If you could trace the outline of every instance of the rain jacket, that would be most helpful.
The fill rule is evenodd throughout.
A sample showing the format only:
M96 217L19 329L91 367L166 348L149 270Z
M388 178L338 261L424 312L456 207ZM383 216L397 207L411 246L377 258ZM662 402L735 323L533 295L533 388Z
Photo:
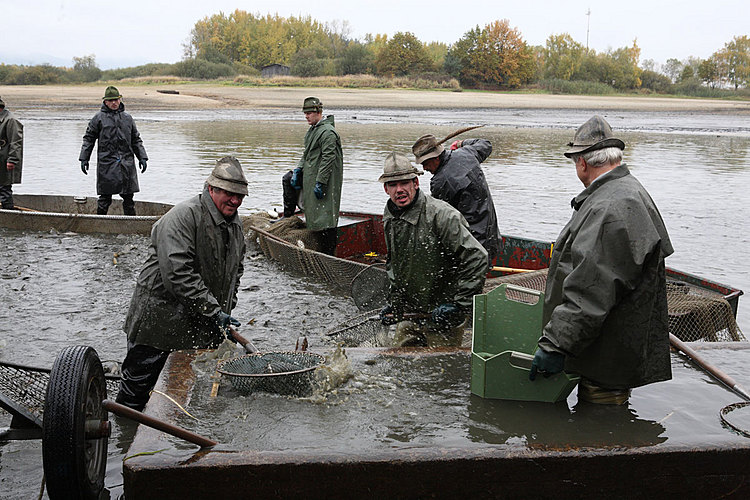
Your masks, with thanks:
M131 115L124 111L124 104L121 103L118 110L112 111L103 103L100 111L90 120L83 138L83 142L78 161L89 161L95 142L99 141L97 153L97 194L131 194L139 191L139 186L134 155L140 160L148 161L147 155L138 131Z
M430 182L431 195L436 198L445 201L458 210L467 220L472 234L482 245L487 250L490 262L499 254L500 242L496 212L488 185L480 165L492 152L492 144L486 139L467 139L462 141L462 146L454 151L446 150L440 155L440 163Z
M240 279L244 271L243 262L245 247L241 220L237 214L228 221L217 209L206 188L202 194L176 205L153 226L148 258L139 276L124 327L128 340L136 344L143 344L164 350L203 348L218 344L222 338L211 317L221 310L229 315L236 304Z
M386 269L390 282L390 303L400 311L428 313L443 303L455 303L465 311L470 309L474 295L482 292L488 267L486 251L470 233L467 222L459 212L449 205L418 190L416 198L411 205L404 210L400 210L389 199L384 212L384 229L388 253Z
M660 213L646 190L623 164L596 179L571 202L576 211L555 242L545 290L543 335L539 343L540 347L566 353L566 371L578 373L595 384L608 389L627 389L671 378L665 268L664 258L674 252Z
M17 184L21 182L23 157L23 125L15 117L11 112L3 108L0 112L0 186L5 186L13 184ZM10 162L14 164L14 169L10 171L7 170L6 162Z
M302 206L304 211L307 228L314 231L319 231L337 226L338 220L343 178L343 156L340 137L334 127L334 115L329 115L316 124L310 127L304 138L305 151L299 165L303 170L303 177ZM315 197L313 189L317 181L325 185L325 196L320 200Z

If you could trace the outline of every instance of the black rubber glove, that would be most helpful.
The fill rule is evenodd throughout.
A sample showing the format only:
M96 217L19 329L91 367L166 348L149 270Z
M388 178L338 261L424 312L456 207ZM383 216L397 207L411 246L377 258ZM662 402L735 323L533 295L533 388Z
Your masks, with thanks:
M459 306L454 303L444 303L435 308L432 312L431 317L432 322L439 326L451 328L459 325L463 320L463 315Z
M141 160L140 159L139 164L141 171L141 173L144 173L146 171L147 167L147 161L145 160Z
M326 185L319 182L316 182L316 183L314 187L314 195L315 195L317 199L323 199L325 195L325 191Z
M379 314L379 319L383 325L390 325L395 324L399 322L398 315L393 307L389 304L382 308Z
M89 161L87 160L81 160L81 170L86 176L89 168Z
M555 351L546 351L540 348L538 348L535 353L529 373L529 380L534 381L538 372L540 373L546 378L564 370L565 355Z
M227 314L222 311L218 311L213 317L214 322L221 331L228 333L228 329L230 325L238 327L242 324L238 320Z
M302 170L299 166L292 171L292 175L290 181L291 186L295 189L298 190L302 189L301 174Z

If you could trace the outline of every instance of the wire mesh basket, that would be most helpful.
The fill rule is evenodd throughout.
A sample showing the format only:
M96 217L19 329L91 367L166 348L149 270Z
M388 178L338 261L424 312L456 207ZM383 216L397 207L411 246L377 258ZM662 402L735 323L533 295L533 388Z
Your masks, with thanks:
M322 355L309 352L269 352L249 354L219 362L217 371L227 378L237 391L244 394L250 394L254 392L265 392L283 395L304 396L311 394L314 387L315 369L324 363L325 359Z

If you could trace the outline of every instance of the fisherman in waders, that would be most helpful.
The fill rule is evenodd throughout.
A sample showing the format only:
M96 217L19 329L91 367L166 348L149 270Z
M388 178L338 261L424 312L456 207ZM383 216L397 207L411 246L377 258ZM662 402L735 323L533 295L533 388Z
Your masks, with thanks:
M492 153L492 144L487 139L468 139L454 141L448 151L434 136L428 134L419 138L412 147L416 163L422 165L424 169L432 174L430 185L430 193L432 197L445 201L458 210L468 222L472 234L488 252L488 261L491 266L500 251L500 239L496 212L493 200L481 164Z
M245 249L242 224L237 210L248 192L247 181L238 160L230 156L218 160L201 194L177 205L154 224L147 260L139 276L124 326L129 350L122 366L122 379L117 402L138 410L144 407L170 352L174 350L217 347L222 341L229 325L239 326L239 322L229 314L236 305Z
M384 212L384 230L388 253L386 269L390 282L388 304L379 312L383 324L397 324L393 346L425 345L430 346L461 346L467 314L470 310L474 295L482 292L488 267L486 249L472 236L465 218L453 207L422 192L419 187L418 171L405 156L391 152L385 159L383 173L379 179L389 197ZM425 320L409 318L408 313L427 316Z
M546 284L543 314L544 327L532 365L529 379L534 380L538 373L548 376L563 371L580 374L579 400L603 404L626 404L632 388L671 379L670 349L665 269L665 258L674 252L664 223L656 206L646 190L621 161L625 144L619 139L614 138L609 124L600 116L594 116L578 129L565 156L573 160L577 175L585 189L572 200L573 215L555 242Z
M21 183L23 157L23 126L10 111L6 109L4 101L0 97L0 209L15 209L12 194L12 185Z
M79 158L82 172L87 175L89 167L89 161L96 141L98 141L97 166L97 193L99 197L97 205L97 214L106 215L112 202L112 195L119 194L123 201L123 211L125 215L136 215L135 206L133 199L134 193L140 191L134 157L138 158L141 174L146 171L148 158L139 133L131 115L125 112L120 93L116 87L110 86L106 88L101 109L90 121L83 137L83 142Z
M343 156L340 137L334 126L334 115L329 115L323 118L323 104L317 97L308 97L304 101L302 110L310 127L304 138L304 153L297 167L292 171L287 172L282 178L284 210L283 217L292 217L298 205L304 212L306 228L315 234L321 252L333 255L337 244L337 229L343 178Z

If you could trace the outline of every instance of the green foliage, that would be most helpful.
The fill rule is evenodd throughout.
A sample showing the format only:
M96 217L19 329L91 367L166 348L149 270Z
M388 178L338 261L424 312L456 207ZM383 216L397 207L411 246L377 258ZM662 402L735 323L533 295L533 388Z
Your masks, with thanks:
M48 64L31 66L15 65L6 66L5 76L3 78L2 83L9 85L37 85L61 83L65 81L66 71L62 68L52 66Z
M543 74L545 79L558 79L569 80L580 68L585 52L585 48L579 43L573 40L570 34L564 33L559 35L552 35L547 39L544 51L544 69Z
M350 42L343 51L341 57L337 60L338 68L338 74L346 75L353 74L361 74L373 72L374 67L374 57L371 51L363 44L356 42Z
M545 89L554 94L594 95L606 95L616 93L616 91L612 86L602 83L590 81L578 80L549 79L540 81L540 86Z
M463 85L473 86L478 83L470 78L469 72L472 56L477 49L478 39L481 33L479 25L464 34L462 38L460 39L450 47L444 61L444 71L460 80Z
M324 73L324 64L325 60L318 57L315 50L309 48L299 50L292 58L290 71L292 75L302 77L311 77L322 76Z
M435 70L432 61L424 46L412 33L406 32L398 32L387 42L385 46L377 55L375 63L378 74L385 75L400 76L415 73L425 72Z
M671 80L667 76L651 70L644 70L641 74L641 88L660 93L666 93L670 91L672 84Z
M172 64L162 63L150 63L145 65L107 70L103 70L101 79L106 81L115 80L121 80L127 78L135 78L151 76L162 76L175 74L172 72L173 66Z
M68 76L69 79L74 82L93 82L98 80L102 77L102 72L96 63L94 54L85 56L73 58L74 66Z
M750 37L746 36L735 36L731 41L726 44L722 52L722 59L725 63L729 82L734 86L735 90L741 87L749 86L750 80Z
M173 75L185 78L204 79L214 79L233 76L236 74L234 68L229 64L214 63L203 59L194 58L196 59L186 59L174 64L171 71Z

